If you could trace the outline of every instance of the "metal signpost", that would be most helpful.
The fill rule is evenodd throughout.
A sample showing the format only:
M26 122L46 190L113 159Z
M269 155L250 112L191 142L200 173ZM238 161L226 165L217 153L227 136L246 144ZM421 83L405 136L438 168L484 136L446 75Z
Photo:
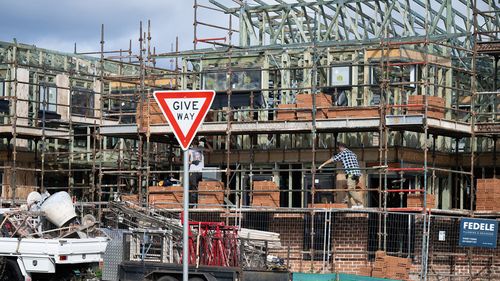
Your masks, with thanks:
M188 149L198 129L203 122L207 113L211 106L215 96L215 92L206 90L196 91L187 90L185 91L155 91L153 95L181 147L183 151L183 245L183 281L188 281L189 249L188 245L189 219L189 160L188 162L189 154Z

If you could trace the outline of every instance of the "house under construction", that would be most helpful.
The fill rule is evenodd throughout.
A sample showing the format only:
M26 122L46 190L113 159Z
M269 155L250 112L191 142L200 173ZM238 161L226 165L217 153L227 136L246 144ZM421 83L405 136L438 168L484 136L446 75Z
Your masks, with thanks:
M223 221L229 224L279 233L283 245L271 253L287 259L287 266L294 272L342 272L383 277L375 266L378 250L409 259L407 278L438 280L498 280L500 276L500 250L458 246L460 218L467 217L499 219L500 94L498 64L500 57L500 6L493 0L338 1L274 0L235 1L195 0L193 50L159 53L152 43L151 25L140 26L139 53L132 53L132 44L123 50L106 50L103 26L99 52L66 54L17 43L0 43L0 81L2 205L21 203L29 192L67 190L83 207L93 211L107 225L108 203L122 200L167 212L179 212L182 207L182 186L160 186L160 182L182 177L182 151L151 94L156 90L216 90L215 100L197 135L214 149L205 152L205 167L198 191L198 203L189 214L195 221ZM357 155L362 171L359 187L365 199L364 209L351 209L343 203L346 187L345 172L341 165L317 170L318 165L334 155L339 142L345 143ZM225 26L208 21L214 18L227 20Z

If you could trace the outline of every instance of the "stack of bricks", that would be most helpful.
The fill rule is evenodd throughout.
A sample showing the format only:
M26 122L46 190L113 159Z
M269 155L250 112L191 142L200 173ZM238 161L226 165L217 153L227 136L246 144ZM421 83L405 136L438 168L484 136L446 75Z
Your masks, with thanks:
M316 97L316 103L317 111L316 118L319 119L326 119L327 117L327 113L329 108L332 107L332 97L326 94L317 94Z
M173 209L177 209L182 208L183 200L183 186L171 186L167 187L157 186L149 186L148 189L148 199L149 205L156 208Z
M372 277L393 279L402 280L409 280L409 272L411 265L411 261L407 258L403 258L395 257L387 255L384 251L376 251L375 262L371 274Z
M280 207L280 198L279 187L274 182L270 181L254 181L253 183L252 202L252 206L257 207L268 207L275 208Z
M296 97L296 107L300 109L297 110L297 120L312 120L313 94L297 94ZM320 93L315 95L316 97L316 119L326 119L328 110L328 108L332 106L332 101L330 95Z
M500 211L500 204L498 203L500 200L500 179L496 178L491 178L487 179L477 179L476 204L476 211Z
M427 116L432 118L443 119L445 115L445 100L440 97L430 96L426 96L428 105ZM408 114L424 114L424 95L413 95L408 97L408 104L413 105L419 104L423 106L413 107L408 107Z
M341 209L348 208L348 205L344 203L317 203L313 204L309 203L308 206L308 208L315 208L334 209Z
M136 117L136 121L140 127L147 127L149 122L150 125L163 124L167 123L166 120L157 103L153 98L149 98L149 105L147 100L146 102L137 104ZM149 121L148 118L148 106L149 108Z
M372 274L372 268L369 266L363 266L358 269L357 275L370 277Z
M129 208L136 209L140 207L139 196L138 194L122 194L120 197L121 202L125 202L125 203Z
M300 94L296 95L296 104L282 104L278 105L277 115L276 120L284 121L295 120L312 120L313 95L316 97L316 119L337 118L368 118L372 117L374 118L379 117L379 107L375 106L365 107L332 107L332 99L330 95L321 93L317 94Z
M207 208L211 209L218 208L222 208L224 201L224 183L217 181L201 181L198 185L198 204L197 208Z
M158 104L155 99L151 97L149 101L144 101L144 103L138 103L136 110L136 122L139 127L147 127L149 123L149 125L153 125L166 124L167 122ZM204 122L211 122L215 121L215 113L209 111L205 117ZM149 118L147 117L149 113Z
M36 186L16 185L15 190L15 199L22 200L26 200L26 199L31 192L36 191L37 191L38 187ZM13 188L9 187L11 186L7 184L5 186L4 184L0 190L0 198L2 199L6 199L11 200L14 195Z
M129 202L133 204L139 204L139 198L138 194L123 194L120 196L120 200L123 202Z
M327 117L330 119L331 118L362 118L379 117L379 108L375 106L365 107L367 106L361 107L347 107L339 106L341 107L330 108L327 113Z
M277 120L283 121L296 120L296 114L295 107L296 109L296 104L280 104L279 103L276 117L276 121Z
M424 194L408 194L407 197L407 207L410 208L422 208L424 204ZM427 194L426 201L427 208L436 208L436 206L435 195L431 194Z

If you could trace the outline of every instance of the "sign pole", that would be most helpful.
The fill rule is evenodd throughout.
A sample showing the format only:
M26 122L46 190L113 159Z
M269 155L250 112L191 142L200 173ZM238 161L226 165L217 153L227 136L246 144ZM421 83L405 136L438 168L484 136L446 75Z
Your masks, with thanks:
M211 90L183 90L179 91L155 91L153 95L156 101L167 121L183 152L183 164L184 168L183 175L183 258L183 281L188 281L189 263L189 238L188 236L189 230L189 156L188 149L198 129L203 122L210 108L215 97L215 91Z
M189 165L188 160L189 154L187 149L183 151L183 164L184 168L183 175L183 281L188 281L188 277L189 249L188 241L189 223Z

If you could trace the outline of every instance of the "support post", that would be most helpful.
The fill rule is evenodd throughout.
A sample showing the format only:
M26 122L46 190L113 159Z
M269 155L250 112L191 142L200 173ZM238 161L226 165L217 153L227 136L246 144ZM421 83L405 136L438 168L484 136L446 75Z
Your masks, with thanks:
M189 157L188 150L184 150L183 153L183 281L188 281L189 248L188 243L188 232L189 224L188 226L189 216L189 173L188 168L189 170L188 157Z

